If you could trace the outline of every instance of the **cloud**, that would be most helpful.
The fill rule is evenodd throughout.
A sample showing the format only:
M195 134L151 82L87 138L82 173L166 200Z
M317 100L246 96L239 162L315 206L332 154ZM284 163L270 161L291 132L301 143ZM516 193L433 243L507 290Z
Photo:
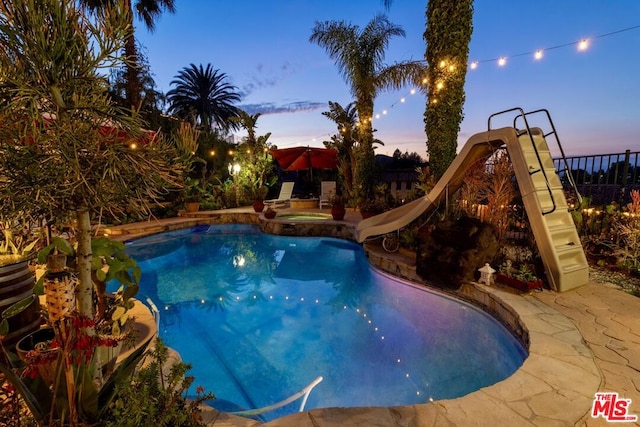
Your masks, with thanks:
M253 73L250 73L247 83L240 86L238 92L243 100L252 93L260 89L276 86L280 81L293 74L296 72L296 67L291 64L287 61L286 61L274 69L266 66L264 64L260 63L255 66Z
M306 111L312 111L327 107L327 102L303 101L292 102L278 105L274 103L246 104L237 106L249 114L259 113L262 115L292 113Z

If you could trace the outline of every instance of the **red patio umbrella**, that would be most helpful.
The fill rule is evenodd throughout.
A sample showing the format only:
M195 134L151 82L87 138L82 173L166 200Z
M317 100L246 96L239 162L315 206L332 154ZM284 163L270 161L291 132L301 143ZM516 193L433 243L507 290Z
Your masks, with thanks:
M335 169L337 166L337 150L333 149L306 147L292 147L294 148L274 149L270 150L270 153L278 163L283 170L288 171L308 170L313 169Z

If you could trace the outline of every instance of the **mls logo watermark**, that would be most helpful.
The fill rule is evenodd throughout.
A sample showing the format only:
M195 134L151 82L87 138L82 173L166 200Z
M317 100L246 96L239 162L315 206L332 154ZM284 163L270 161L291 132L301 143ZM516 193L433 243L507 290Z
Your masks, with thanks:
M632 402L631 399L620 398L617 392L599 392L595 394L592 408L591 415L594 418L602 417L609 422L635 422L639 419L637 415L630 415L629 412L630 406Z

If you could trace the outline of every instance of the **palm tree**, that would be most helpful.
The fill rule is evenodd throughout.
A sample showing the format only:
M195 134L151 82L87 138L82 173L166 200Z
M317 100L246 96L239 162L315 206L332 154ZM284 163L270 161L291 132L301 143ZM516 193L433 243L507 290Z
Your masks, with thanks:
M395 36L405 36L404 30L390 22L384 14L378 14L364 28L342 21L334 21L316 22L309 40L324 48L336 64L356 101L356 107L360 121L358 128L358 175L355 183L361 197L367 197L373 190L373 173L375 165L375 157L373 151L373 134L372 119L374 108L374 101L379 91L387 89L398 89L407 84L420 84L425 76L425 66L418 62L402 62L389 66L384 65L385 52L391 38Z
M173 113L182 118L190 120L194 125L198 125L206 132L211 132L214 123L224 130L238 129L239 123L230 120L234 117L239 117L239 109L231 104L240 101L241 97L236 91L236 87L226 82L227 75L219 70L214 70L210 63L204 69L201 63L198 68L193 63L184 68L170 83L176 87L167 93L169 104L169 113Z
M357 143L357 127L358 117L354 102L350 103L345 107L336 102L329 101L329 111L322 112L322 114L337 124L338 134L332 136L330 141L325 141L324 144L327 148L334 148L338 150L338 167L343 179L343 188L348 195L353 195L353 178L356 174L357 165L354 149Z
M126 62L126 73L127 89L126 91L127 103L131 108L138 109L141 103L140 93L142 84L140 80L137 47L136 49L135 32L133 22L133 7L132 0L124 0L125 16L128 21L130 30L127 34L124 47ZM138 0L135 4L135 9L139 18L144 21L145 25L150 32L155 31L155 23L159 16L165 11L171 13L175 13L175 7L174 0ZM115 4L119 0L80 0L80 4L84 7L94 12L102 10Z
M247 131L247 136L245 140L251 148L255 149L257 142L256 135L257 121L261 114L262 113L257 113L252 115L248 113L243 110L238 110L238 117L232 117L231 121L238 124L239 126Z

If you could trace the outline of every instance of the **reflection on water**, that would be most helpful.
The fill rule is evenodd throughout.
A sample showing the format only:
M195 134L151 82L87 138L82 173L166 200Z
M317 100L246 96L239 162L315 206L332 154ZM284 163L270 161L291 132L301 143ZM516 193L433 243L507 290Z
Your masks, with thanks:
M180 352L184 360L193 363L196 380L220 398L211 404L223 410L266 406L293 394L321 375L325 378L310 395L307 408L337 406L385 406L420 403L435 399L457 397L501 380L516 370L526 355L521 347L497 322L470 306L396 281L371 269L360 245L336 239L273 236L260 233L256 227L221 226L166 234L166 242L158 235L147 245L144 238L127 246L131 255L138 260L143 271L141 294L152 298L161 310L161 337ZM269 419L295 411L295 407L286 407L264 418Z

